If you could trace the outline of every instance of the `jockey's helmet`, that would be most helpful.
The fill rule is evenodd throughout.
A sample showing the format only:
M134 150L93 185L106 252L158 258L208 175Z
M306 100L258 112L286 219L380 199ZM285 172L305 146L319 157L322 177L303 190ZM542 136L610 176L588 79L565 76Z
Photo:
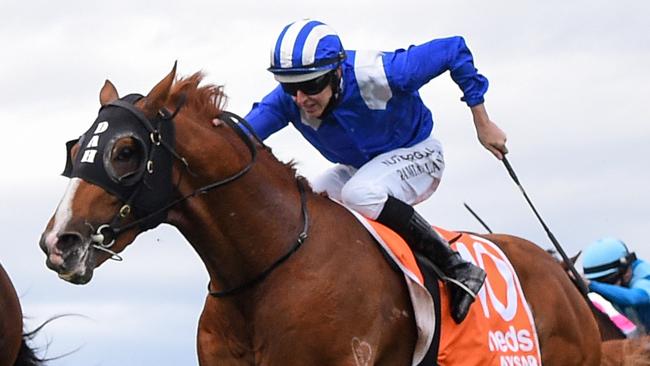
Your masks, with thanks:
M326 24L315 20L306 19L294 22L284 27L271 51L271 62L268 71L272 72L276 80L281 83L298 83L314 79L328 72L337 68L346 57L341 41L336 32Z
M618 273L622 273L636 258L635 252L629 252L625 244L620 240L612 237L607 237L598 240L590 244L583 252L583 268L586 278L593 280L601 279Z

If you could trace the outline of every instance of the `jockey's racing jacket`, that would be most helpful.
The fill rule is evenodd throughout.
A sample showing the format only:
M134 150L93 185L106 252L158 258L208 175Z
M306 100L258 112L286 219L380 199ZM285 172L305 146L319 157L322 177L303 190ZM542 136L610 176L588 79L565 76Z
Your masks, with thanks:
M285 93L280 85L263 98L261 102L255 103L246 118L261 138L265 139L291 122L310 143L329 161L353 166L358 168L379 154L403 147L409 147L422 141L432 133L433 123L431 112L424 104L417 90L437 76L449 69L452 78L463 92L462 99L469 107L483 103L488 86L488 80L476 71L471 53L462 37L451 37L431 41L424 44L390 52L368 51L346 51L347 57L342 64L341 92L334 108L322 119L310 119L303 115L291 96Z

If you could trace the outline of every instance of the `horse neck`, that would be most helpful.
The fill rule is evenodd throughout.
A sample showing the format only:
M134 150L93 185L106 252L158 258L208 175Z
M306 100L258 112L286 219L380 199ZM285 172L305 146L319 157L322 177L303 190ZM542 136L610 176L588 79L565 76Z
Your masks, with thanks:
M267 151L259 148L258 158L251 170L240 178L225 185L189 199L170 212L170 223L178 228L201 257L210 275L213 289L230 288L251 279L288 251L303 226L300 197L295 176L290 168L282 164ZM189 177L180 166L178 172L184 175L179 186L179 194L184 195L239 171L251 160L250 152L232 131L223 131L227 138L209 133L213 138L206 141L196 142L198 135L195 130L192 146L201 148L178 150L190 161L190 167L197 176ZM179 141L190 141L183 138L180 131ZM219 169L215 169L214 164L223 164ZM195 167L192 162L198 162Z

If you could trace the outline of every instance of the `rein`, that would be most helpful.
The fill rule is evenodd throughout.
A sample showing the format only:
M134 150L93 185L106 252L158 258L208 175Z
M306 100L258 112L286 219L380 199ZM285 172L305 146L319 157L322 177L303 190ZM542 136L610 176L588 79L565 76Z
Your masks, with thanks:
M225 178L201 187L164 205L158 209L120 227L116 227L118 221L128 216L131 212L131 205L140 191L142 184L134 190L130 197L114 217L110 224L101 224L91 238L94 248L111 254L111 259L121 261L122 257L115 252L109 249L120 234L149 221L174 206L190 198L201 194L205 194L214 189L223 186L240 178L250 171L256 161L257 153L257 148L250 135L262 146L267 147L246 120L231 112L223 111L218 117L234 130L250 151L251 159L247 165L237 172ZM210 281L207 287L210 295L217 298L233 295L243 291L261 282L272 272L296 252L308 238L309 222L309 216L306 203L307 199L303 184L296 180L300 196L303 227L293 245L288 252L276 260L263 271L245 283L222 291L210 291ZM182 162L186 170L190 171L188 161L176 152L174 148L163 139L158 130L154 128L150 120L138 109L133 104L118 99L109 104L125 109L134 115L150 133L150 140L154 145L164 147L173 157ZM175 111L170 115L165 111L160 112L167 120L172 121L186 100L184 94L178 104ZM147 163L147 170L152 170L153 163L150 159ZM247 133L240 126L245 126Z
M265 279L271 272L277 268L299 249L308 237L309 222L309 218L306 203L306 194L303 186L298 180L298 188L300 193L301 205L301 209L303 221L303 228L289 251L278 259L255 277L239 285L226 290L218 291L211 291L210 286L210 281L208 284L208 290L210 295L217 298L225 297L239 293L257 284Z
M239 124L243 124L261 145L265 146L261 140L255 133L252 127L244 119L233 113L227 111L223 111L218 117L228 124L237 134L241 138L248 148L251 154L251 160L243 169L230 176L196 189L192 192L174 200L155 211L137 219L121 227L115 228L116 219L123 216L119 213L110 225L106 224L99 227L96 234L98 241L102 247L111 246L118 235L132 228L137 226L151 218L190 198L200 194L204 194L213 189L220 187L240 178L250 170L256 161L257 151L255 145L248 135L243 131ZM184 157L182 157L168 144L162 145L179 160L183 163L186 169L189 169L189 165ZM107 245L103 244L104 234L102 230L111 230L109 237L112 237L112 241ZM135 113L139 112L135 107L127 103L115 104ZM144 116L138 116L139 113L135 115L145 123L150 124ZM132 195L133 196L137 195L137 189ZM226 117L226 119L221 118Z

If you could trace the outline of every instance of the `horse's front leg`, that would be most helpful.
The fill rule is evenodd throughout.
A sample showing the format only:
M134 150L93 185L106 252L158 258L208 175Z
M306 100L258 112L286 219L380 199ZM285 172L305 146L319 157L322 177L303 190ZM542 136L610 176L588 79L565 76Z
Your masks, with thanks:
M228 310L222 303L208 295L199 321L197 339L197 348L199 363L200 366L211 366L215 365L224 366L233 366L254 365L254 356L247 344L240 338L236 336L242 334L240 330L235 328L237 313Z

